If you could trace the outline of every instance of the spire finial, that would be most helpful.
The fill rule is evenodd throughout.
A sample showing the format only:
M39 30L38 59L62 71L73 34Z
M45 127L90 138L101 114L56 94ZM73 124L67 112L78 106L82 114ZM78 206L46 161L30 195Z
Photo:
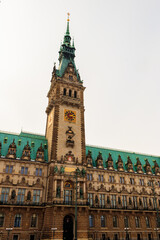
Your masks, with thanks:
M69 24L70 18L69 20L70 13L67 13L68 16L67 21L67 26L66 35L67 35L71 34L69 32Z
M67 21L69 22L71 20L69 19L70 13L67 13L68 17Z

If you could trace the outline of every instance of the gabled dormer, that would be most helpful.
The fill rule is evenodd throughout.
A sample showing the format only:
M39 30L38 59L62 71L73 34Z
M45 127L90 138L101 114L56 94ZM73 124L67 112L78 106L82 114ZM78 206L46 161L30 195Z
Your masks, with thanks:
M8 152L6 156L6 158L15 159L16 157L16 148L15 139L13 139L13 141L9 146Z
M106 165L108 170L114 170L113 164L113 160L111 154L109 153L108 159L106 161Z
M126 168L127 167L128 172L133 172L133 165L131 160L129 156L127 158Z
M118 171L124 171L123 162L121 156L119 154L118 158L117 163L116 161Z
M146 173L147 174L152 174L151 166L149 162L148 163L148 159L145 159L145 163L146 162L144 166Z
M93 166L92 161L92 153L89 149L88 151L88 155L87 153L86 159L87 167L89 167L89 168Z
M30 160L31 159L30 154L31 156L31 149L29 145L29 142L27 142L27 144L24 148L23 150L21 159L24 160Z
M154 164L153 169L155 173L155 175L160 175L160 169L158 163L157 164L156 160L153 160Z
M100 151L99 153L96 160L96 164L97 168L101 169L105 168L103 166L103 161L102 154Z
M142 165L138 157L136 159L137 161L135 165L137 173L143 173L142 166Z
M44 161L44 150L42 146L42 143L41 146L38 148L36 156L36 161Z

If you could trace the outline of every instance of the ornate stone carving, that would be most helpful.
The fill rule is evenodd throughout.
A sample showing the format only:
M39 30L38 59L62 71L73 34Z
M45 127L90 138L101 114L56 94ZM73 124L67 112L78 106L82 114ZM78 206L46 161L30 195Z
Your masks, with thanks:
M93 166L92 161L92 152L89 150L88 149L88 153L86 157L87 164L87 168L88 166L89 168Z
M100 151L99 153L96 160L96 164L97 168L101 169L105 168L103 166L103 161L102 154Z
M71 163L75 162L75 157L73 153L72 155L72 151L69 151L64 157L64 162Z
M6 156L6 158L15 159L16 157L16 148L15 139L13 139L13 141L9 146L8 152Z
M113 164L113 160L111 155L110 152L108 158L106 162L107 168L109 170L114 170Z
M147 174L152 174L151 167L148 161L148 159L145 159L146 164L144 166L145 170Z
M29 145L29 143L28 141L26 146L25 146L23 150L21 159L24 160L30 160L31 159L30 155L31 153L31 149Z
M36 161L44 161L44 150L42 146L42 143L41 146L38 148L36 156Z
M72 127L68 126L68 130L66 132L66 139L67 137L66 142L66 146L68 147L72 147L73 149L74 145L74 141L73 138L75 135L75 134L72 129Z
M129 156L127 158L127 163L126 164L128 172L133 172L133 165L131 160Z
M117 163L116 161L118 171L124 171L123 162L121 156L119 154L118 158Z
M156 160L152 160L154 161L154 166L153 167L155 174L156 175L160 175L160 169L158 163L157 164Z
M137 173L143 173L142 166L142 165L138 157L137 158L136 157L137 161L135 165Z

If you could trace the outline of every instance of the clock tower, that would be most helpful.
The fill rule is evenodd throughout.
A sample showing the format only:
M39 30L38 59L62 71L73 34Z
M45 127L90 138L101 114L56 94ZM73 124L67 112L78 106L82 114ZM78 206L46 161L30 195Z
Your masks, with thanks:
M48 105L46 111L47 115L46 136L48 143L48 156L49 161L60 163L69 164L79 164L77 165L85 164L85 138L84 115L84 103L83 94L84 90L83 83L81 79L74 60L75 56L75 52L74 39L71 44L71 39L69 29L69 17L68 15L67 24L67 29L64 38L63 42L60 47L59 56L59 66L57 70L54 64L51 81L51 85L47 96L48 98Z

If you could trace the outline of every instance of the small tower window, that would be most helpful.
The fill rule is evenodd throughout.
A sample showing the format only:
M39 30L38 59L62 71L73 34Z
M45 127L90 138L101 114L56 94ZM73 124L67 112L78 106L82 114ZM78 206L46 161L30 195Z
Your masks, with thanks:
M63 91L63 95L66 95L66 88L64 88Z
M77 98L77 91L74 91L74 98Z
M73 76L69 75L69 80L73 81L71 80L73 80Z
M72 95L72 90L69 90L69 97L73 96Z

